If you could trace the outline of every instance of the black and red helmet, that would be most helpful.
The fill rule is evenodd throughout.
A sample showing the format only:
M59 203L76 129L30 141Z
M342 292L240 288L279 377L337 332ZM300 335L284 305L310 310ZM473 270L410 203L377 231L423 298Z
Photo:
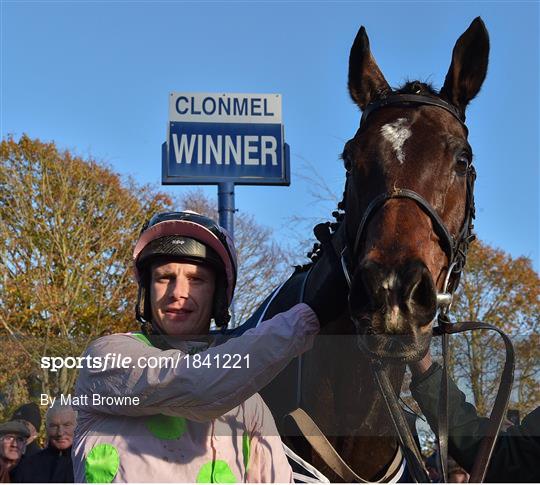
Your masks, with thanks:
M218 326L227 325L229 318L228 308L232 302L237 276L237 262L235 249L232 239L226 230L207 217L191 211L165 212L154 215L144 226L134 249L133 256L135 276L139 286L139 294L136 313L137 319L143 323L149 322L151 318L151 311L148 298L149 272L152 264L158 260L176 259L198 263L206 264L214 268L217 276L213 315L215 321ZM141 302L144 298L144 310L141 311Z

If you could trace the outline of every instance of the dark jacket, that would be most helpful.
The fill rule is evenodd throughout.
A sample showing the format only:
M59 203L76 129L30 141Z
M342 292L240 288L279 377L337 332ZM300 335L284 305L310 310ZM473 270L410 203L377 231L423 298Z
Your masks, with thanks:
M73 469L71 457L71 448L61 451L49 445L48 447L36 454L26 458L12 473L12 482L21 483L31 483L42 482L49 483L53 482L58 483L74 483Z
M524 418L521 425L511 427L499 435L486 476L486 482L540 482L540 408L537 408ZM475 407L466 401L464 393L459 390L454 382L449 379L449 453L466 470L470 473L481 441L489 420L478 416ZM437 432L438 403L441 387L442 368L435 362L426 372L411 382L411 392L427 419L432 429Z
M42 451L42 448L38 445L36 440L35 440L30 443L30 444L26 446L26 449L24 454L22 458L22 460L29 457L34 455Z
M25 452L21 458L18 464L11 470L10 474L13 478L18 472L18 469L24 466L24 464L28 458L42 451L42 449L36 442L35 440L28 445L27 446Z

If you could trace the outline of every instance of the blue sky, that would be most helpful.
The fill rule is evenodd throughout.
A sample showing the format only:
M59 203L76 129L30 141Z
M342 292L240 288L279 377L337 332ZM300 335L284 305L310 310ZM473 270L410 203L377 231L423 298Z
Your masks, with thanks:
M397 85L409 78L428 79L438 88L445 78L454 42L476 16L481 16L489 30L491 41L490 68L483 89L468 109L468 123L478 174L476 189L477 216L476 229L480 238L515 255L528 255L539 269L539 2L92 2L1 2L1 136L26 134L107 162L121 174L132 175L137 181L160 184L161 143L165 141L168 112L168 96L171 91L208 92L282 93L286 141L291 145L292 186L288 187L236 187L237 218L245 211L254 214L258 221L272 227L277 240L291 239L290 216L298 215L326 219L333 208L331 204L314 204L307 182L299 177L307 160L336 194L341 194L345 174L338 155L359 124L359 111L348 97L346 76L349 49L360 25L366 26L375 58L391 85ZM216 199L217 187L206 187L204 192ZM174 195L186 187L165 187Z

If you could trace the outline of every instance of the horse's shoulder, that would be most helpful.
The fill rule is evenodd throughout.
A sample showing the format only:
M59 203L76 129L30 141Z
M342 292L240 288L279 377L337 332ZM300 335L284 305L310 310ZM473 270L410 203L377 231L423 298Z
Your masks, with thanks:
M270 318L274 315L288 309L301 301L301 286L307 272L296 270L284 283L273 290L258 307L255 311L245 322L238 326L227 330L223 332L219 330L211 332L217 335L221 334L230 337L236 337L242 335L247 331L258 326L260 322L264 321Z

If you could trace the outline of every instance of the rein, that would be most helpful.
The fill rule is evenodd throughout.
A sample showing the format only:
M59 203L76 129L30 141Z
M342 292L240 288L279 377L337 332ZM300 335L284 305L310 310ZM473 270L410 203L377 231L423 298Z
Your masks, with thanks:
M514 375L515 359L513 346L508 336L501 330L493 325L478 321L467 321L451 323L446 316L440 314L438 318L439 326L433 329L433 336L443 336L443 348L448 345L448 337L453 334L476 330L488 330L496 332L502 337L505 347L506 358L494 405L489 420L486 434L481 443L471 473L469 483L482 483L485 477L501 426L504 419L512 388ZM439 404L439 431L443 423L445 434L439 432L439 443L444 440L444 446L447 451L448 437L448 377L446 361L447 352L443 352L443 363L442 392ZM443 468L443 472L446 480L446 468Z

